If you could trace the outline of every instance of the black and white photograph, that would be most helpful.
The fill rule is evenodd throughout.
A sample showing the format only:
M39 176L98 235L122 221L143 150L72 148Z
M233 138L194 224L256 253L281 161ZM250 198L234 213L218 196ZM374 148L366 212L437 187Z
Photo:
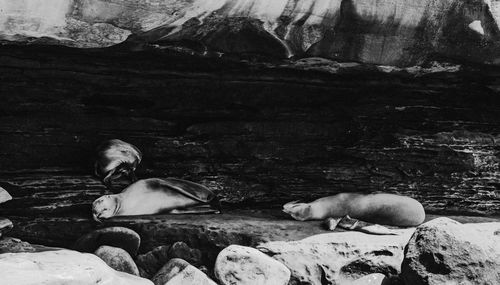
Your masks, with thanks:
M500 0L0 0L0 285L500 285Z

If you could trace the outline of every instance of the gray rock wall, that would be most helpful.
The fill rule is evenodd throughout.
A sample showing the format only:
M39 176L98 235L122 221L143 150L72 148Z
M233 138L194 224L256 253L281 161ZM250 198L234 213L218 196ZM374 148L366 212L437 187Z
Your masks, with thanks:
M499 6L496 0L481 1L439 0L356 0L251 0L190 0L186 1L166 0L133 1L127 0L53 0L49 6L42 0L27 0L11 1L0 1L0 39L25 43L39 42L86 48L91 47L105 47L130 41L133 49L141 48L145 44L184 46L200 51L210 50L218 52L244 54L262 54L278 58L316 56L345 61L356 61L392 65L409 65L422 63L428 56L436 54L478 62L497 64L499 56Z

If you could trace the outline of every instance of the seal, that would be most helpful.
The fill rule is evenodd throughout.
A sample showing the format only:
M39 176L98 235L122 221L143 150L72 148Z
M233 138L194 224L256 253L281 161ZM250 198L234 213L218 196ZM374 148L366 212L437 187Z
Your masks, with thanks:
M170 178L165 179L151 178L137 181L126 188L120 194L109 195L105 195L95 200L92 205L94 219L97 221L117 216L146 215L152 215L162 213L180 214L203 213L220 213L220 204L216 195L207 188L202 185L185 180Z
M104 185L111 189L113 189L112 182L123 177L128 177L133 182L137 181L135 174L135 170L138 164L141 162L142 154L138 148L133 145L118 139L114 139L103 142L97 149L97 156L95 164L95 175L100 178Z
M392 194L383 193L377 194L341 193L336 195L321 198L309 203L289 202L283 206L283 211L291 215L294 219L302 221L309 220L322 220L328 218L335 218L347 216L371 223L405 227L416 226L424 222L425 216L425 212L423 206L413 198Z

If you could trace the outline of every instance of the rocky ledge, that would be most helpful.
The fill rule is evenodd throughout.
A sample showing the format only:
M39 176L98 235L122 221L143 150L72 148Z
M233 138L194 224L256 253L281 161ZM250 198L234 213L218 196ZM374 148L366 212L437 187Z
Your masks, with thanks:
M192 284L284 284L350 284L354 285L371 284L423 284L499 284L500 268L498 262L500 255L500 222L463 224L449 218L440 217L427 222L416 228L400 229L397 235L382 236L370 235L358 232L334 232L320 234L297 240L261 242L254 246L231 244L219 250L214 264L207 265L203 259L203 248L197 249L183 242L159 245L146 252L137 254L137 249L142 247L142 236L125 227L108 227L93 231L81 237L75 245L75 249L92 254L71 250L32 245L13 238L4 238L0 244L0 268L14 284L32 284L43 281L56 282L71 280L87 284L106 284L111 281L115 284L153 284L157 285ZM36 279L20 272L38 272ZM82 271L80 266L85 266L89 275ZM63 269L67 274L55 274ZM44 266L38 266L39 262L45 262Z
M280 58L316 56L344 61L355 61L393 65L407 65L418 64L431 55L436 54L484 63L499 64L500 18L500 7L497 1L489 0L462 1L458 0L435 1L431 0L414 1L406 0L361 1L345 0L249 0L184 0L155 0L141 1L119 0L52 0L50 7L42 0L20 0L16 1L0 1L0 40L27 43L48 43L82 48L111 46L124 43L128 47L135 50L150 46L164 48L185 49L202 53L250 55L255 54Z

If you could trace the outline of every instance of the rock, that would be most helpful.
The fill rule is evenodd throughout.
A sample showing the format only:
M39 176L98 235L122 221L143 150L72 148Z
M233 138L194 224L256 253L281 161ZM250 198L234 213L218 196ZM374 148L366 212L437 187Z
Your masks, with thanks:
M52 247L42 246L44 245L31 244L27 242L22 241L19 239L10 237L6 237L0 240L0 254L5 253L9 253L32 252L38 252L49 251L60 250L63 248Z
M0 236L8 232L13 228L13 225L12 221L6 218L0 217Z
M236 245L231 245L221 251L217 257L214 270L216 278L223 284L231 284L250 285L255 284L284 285L288 284L290 277L290 270L281 263L253 248Z
M0 1L0 9L5 16L0 19L0 40L30 43L35 42L84 48L91 47L106 47L124 42L128 37L132 48L140 48L148 43L166 42L172 45L189 41L193 50L203 50L209 47L213 51L244 54L251 53L269 55L279 58L315 56L347 61L406 65L418 62L433 54L441 54L445 57L462 57L467 60L498 63L500 39L497 32L500 21L500 9L495 1L480 1L466 2L459 0L422 0L416 3L409 1L392 1L374 2L370 0L340 1L303 0L270 2L262 0L180 1L173 0L137 2L120 2L73 0L55 0L48 11L43 0Z
M354 282L347 283L343 283L343 285L387 285L391 284L388 278L383 274L377 273L373 273L360 278L353 281Z
M171 258L178 258L182 259L195 266L200 266L202 263L202 252L199 250L190 248L186 243L182 242L175 242L170 248L168 252L168 256Z
M79 238L74 244L73 249L83 252L95 252L100 246L105 245L121 248L128 252L133 257L137 255L141 240L139 235L134 231L130 229L122 227L109 227L107 228L99 229L89 233Z
M37 250L32 245L26 242L20 240L16 238L7 237L0 240L0 254L7 253L31 252L35 252Z
M142 269L141 276L148 278L152 276L163 266L170 260L168 253L170 246L166 245L157 247L150 251L144 254L137 256L135 261L141 272Z
M139 276L139 270L137 266L134 262L131 256L123 249L109 246L100 246L94 254L101 258L104 261L112 268L118 271L127 273Z
M408 244L401 275L406 284L418 285L449 284L500 284L500 222L469 224L463 224L448 218L438 218L419 226Z
M152 282L146 279L113 270L104 261L92 254L86 254L68 250L59 250L55 251L50 251L34 253L8 253L0 255L0 272L2 272L2 284L30 285L41 284L84 284L143 285L152 285Z
M287 242L278 241L260 244L257 248L287 266L291 271L293 280L309 284L320 285L327 281L333 284L342 284L351 282L368 274L375 273L382 273L389 276L399 274L404 256L403 250L415 229L398 230L399 234L383 236L373 235L357 232L340 232L316 235L299 241Z
M202 272L184 260L178 258L174 258L164 265L152 279L155 285L189 285L193 284L200 285L216 285L216 283L209 278Z
M4 203L12 199L12 197L4 188L0 187L0 204Z

